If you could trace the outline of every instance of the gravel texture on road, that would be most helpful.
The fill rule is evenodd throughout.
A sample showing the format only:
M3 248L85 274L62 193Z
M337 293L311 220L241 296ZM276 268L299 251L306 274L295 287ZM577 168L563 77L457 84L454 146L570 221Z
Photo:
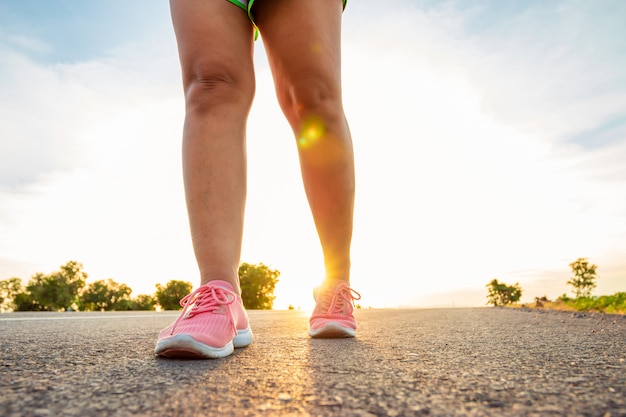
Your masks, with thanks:
M0 417L95 416L344 416L349 417L398 416L626 416L626 316L491 308L356 310L359 326L356 339L310 339L307 335L308 315L297 311L250 311L250 320L256 338L250 347L236 350L232 357L216 360L173 360L154 357L153 350L157 332L177 317L175 312L89 313L12 313L0 315Z

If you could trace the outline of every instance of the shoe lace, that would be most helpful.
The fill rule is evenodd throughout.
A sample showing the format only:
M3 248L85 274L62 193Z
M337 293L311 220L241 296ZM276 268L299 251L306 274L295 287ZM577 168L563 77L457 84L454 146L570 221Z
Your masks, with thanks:
M317 302L317 306L316 310L322 314L345 314L350 312L354 306L354 300L360 300L361 296L358 292L348 286L347 284L342 283L334 288L323 290L320 294Z
M174 323L172 327L172 334L180 321L190 318L197 314L209 312L220 312L224 307L227 309L229 318L232 326L236 330L234 321L229 306L235 302L236 298L236 294L230 290L208 284L200 287L180 300L180 305L184 308L180 315Z

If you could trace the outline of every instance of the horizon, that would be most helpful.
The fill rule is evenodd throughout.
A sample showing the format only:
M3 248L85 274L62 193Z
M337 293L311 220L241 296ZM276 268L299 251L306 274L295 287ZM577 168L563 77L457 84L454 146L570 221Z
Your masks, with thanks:
M489 307L489 301L479 304L465 301L464 303L449 302L449 303L442 302L430 304L412 305L388 305L381 307L364 304L359 299L355 303L355 308L360 309L384 308L397 309L424 308L468 308ZM562 296L566 296L570 293L575 293L576 289L570 284L566 283L566 291L553 299L545 295L541 296L535 295L529 298L524 288L521 288L526 297L522 297L521 301L510 304L514 306L520 305L524 307L533 302L535 298L546 297L548 302L552 302ZM294 310L307 312L311 312L314 307L314 303L306 304L304 307L300 305L295 305L287 300L282 300L281 306L274 306L269 310ZM138 293L125 283L115 280L115 278L107 278L113 280L117 284L126 285L132 290L128 299L133 299L141 295L146 295L155 296L158 284L166 286L167 282L156 283L154 292L146 293ZM60 271L52 271L47 273L39 271L27 279L16 277L11 277L7 279L16 278L21 279L24 290L30 279L39 274L47 275L52 274ZM457 295L462 297L469 292L477 296L479 292L477 288L456 290ZM437 300L441 301L444 297L449 297L450 293L443 293L431 295L431 300ZM611 296L615 294L593 294L593 288L590 297ZM92 282L100 280L87 279L83 290ZM156 311L168 311L163 309L157 304ZM488 283L481 292L487 293ZM512 284L516 285L519 283L509 283L499 282L502 284ZM83 269L81 271L89 276L89 273ZM192 282L188 282L195 288L197 287ZM83 266L79 261L67 261L70 262L76 262ZM123 311L121 310L106 310L109 311ZM597 276L594 280L597 285ZM277 282L280 283L280 275ZM483 298L488 299L487 294Z

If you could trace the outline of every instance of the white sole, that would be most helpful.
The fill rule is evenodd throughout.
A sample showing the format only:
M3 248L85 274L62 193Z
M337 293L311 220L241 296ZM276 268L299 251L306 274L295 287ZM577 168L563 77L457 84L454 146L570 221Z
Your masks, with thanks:
M222 358L228 356L233 353L234 349L232 340L223 347L212 347L197 341L189 335L184 334L180 334L167 339L158 341L154 352L158 355L167 357L188 358Z
M233 341L234 348L239 348L247 346L252 343L253 337L253 333L249 327L243 330L238 330L236 335L234 336Z
M316 338L340 338L355 337L356 333L354 329L347 328L342 326L335 322L328 322L325 326L319 329L309 329L309 336Z
M252 342L253 336L251 329L248 327L247 329L238 331L238 334L227 344L223 347L213 347L197 341L192 336L185 334L176 335L170 338L156 342L155 354L162 356L176 358L199 358L214 359L226 357L232 354L235 348L239 348L247 346Z

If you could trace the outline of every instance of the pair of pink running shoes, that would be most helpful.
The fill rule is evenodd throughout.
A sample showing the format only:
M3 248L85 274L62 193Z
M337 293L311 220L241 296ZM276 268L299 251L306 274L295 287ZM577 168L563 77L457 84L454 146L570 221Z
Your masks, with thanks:
M175 322L160 332L154 353L161 356L183 358L221 358L232 354L235 348L245 347L253 341L253 335L249 325L248 316L243 306L242 299L228 282L219 280L203 285L181 300L182 312ZM316 307L310 319L309 336L316 338L329 338L354 337L357 325L353 315L354 300L360 299L360 295L341 280L316 289L314 293Z

